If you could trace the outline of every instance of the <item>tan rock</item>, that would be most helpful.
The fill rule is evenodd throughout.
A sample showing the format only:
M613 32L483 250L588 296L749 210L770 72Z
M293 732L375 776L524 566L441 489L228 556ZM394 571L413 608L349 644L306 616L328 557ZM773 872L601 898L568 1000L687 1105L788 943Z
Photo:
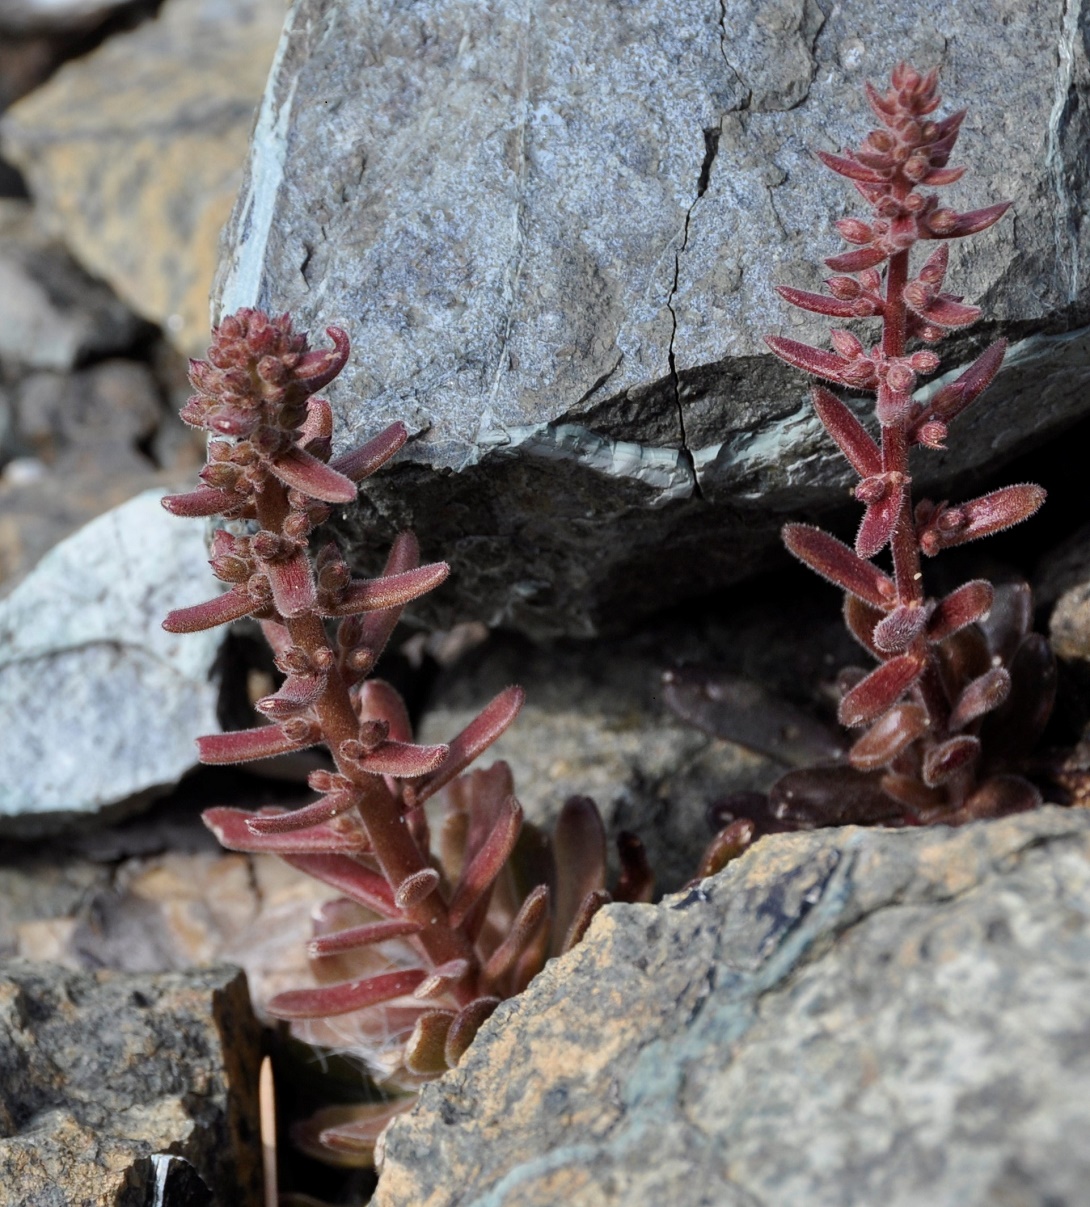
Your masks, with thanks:
M282 0L167 0L156 19L108 40L95 53L69 62L49 82L10 109L0 129L4 153L23 170L34 196L54 230L88 271L106 280L136 312L164 326L178 347L189 354L201 354L207 343L208 295L217 259L218 237L238 190L254 109L261 96L286 9Z

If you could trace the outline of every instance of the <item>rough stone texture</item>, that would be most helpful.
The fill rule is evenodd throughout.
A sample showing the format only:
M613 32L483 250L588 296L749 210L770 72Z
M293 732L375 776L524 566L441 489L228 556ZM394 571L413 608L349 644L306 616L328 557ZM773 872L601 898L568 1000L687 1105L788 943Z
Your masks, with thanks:
M1086 180L1086 3L918 4L654 0L636 5L437 0L406 7L381 0L296 0L263 102L214 300L220 314L244 304L291 310L307 328L339 322L355 339L351 364L331 390L343 444L398 418L423 435L398 470L371 483L372 509L349 523L365 561L378 555L364 527L418 526L427 550L450 558L456 573L431 614L501 620L535 633L587 633L749 572L769 554L782 513L841 501L850 475L808 409L802 376L772 361L760 338L769 330L822 339L823 321L792 311L772 293L775 281L817 286L824 257L841 248L831 222L852 209L852 189L816 164L811 152L860 139L871 123L860 86L904 58L941 66L950 109L969 106L958 157L972 172L948 197L963 208L1010 196L1015 216L953 251L951 280L1015 341L1008 368L949 454L931 460L919 480L953 482L968 466L994 463L1085 409L1090 339L1085 328L1086 230L1079 217ZM949 348L951 369L979 349L983 334Z
M68 1207L142 1207L155 1201L154 1187L166 1153L185 1160L216 1201L248 1207L260 1200L260 1175L256 1093L260 1035L249 1009L244 977L235 969L212 969L193 973L146 976L74 972L23 960L0 964L0 1207ZM197 1202L180 1196L164 1203Z
M1035 596L1039 603L1053 604L1049 625L1049 637L1056 653L1060 658L1090 661L1090 527L1083 527L1047 555L1038 571Z
M425 742L449 741L491 697L512 682L523 686L527 699L519 718L488 751L484 760L505 759L513 768L517 795L531 821L550 827L564 801L573 794L594 797L612 835L624 829L637 833L647 847L660 889L676 889L691 878L712 833L706 821L707 805L733 791L766 788L790 765L709 736L674 715L663 701L662 672L684 663L715 666L810 707L820 706L823 687L843 664L854 661L857 648L845 634L833 603L826 619L815 620L781 591L772 599L685 615L633 636L610 640L535 644L501 634L456 663L439 680L425 708L419 736Z
M44 229L33 209L24 201L0 198L0 361L6 369L39 369L66 372L85 359L125 351L132 345L144 326L102 283L88 276Z
M216 686L210 677L222 632L180 636L164 633L160 623L169 609L199 602L219 589L208 567L203 522L171 518L159 505L160 492L148 492L94 521L50 551L0 605L0 711L4 716L5 773L0 782L0 820L25 830L54 822L171 783L195 763L194 738L216 730Z
M1082 1203L1090 1171L1090 1152L1077 1140L1090 1124L1090 1049L1086 1005L1090 980L1090 812L1047 807L1038 812L957 830L875 831L850 828L766 839L700 890L651 906L611 906L598 915L585 941L488 1021L457 1070L424 1089L420 1104L389 1129L377 1207L550 1207L558 1202L597 1207L753 1207L757 1204L917 1207Z
M24 172L35 200L52 226L85 268L104 279L135 311L163 326L182 351L195 356L207 347L208 321L207 297L216 263L218 237L238 188L247 139L283 19L283 0L165 0L156 19L127 34L112 37L93 53L68 63L48 82L6 113L0 131L4 154Z

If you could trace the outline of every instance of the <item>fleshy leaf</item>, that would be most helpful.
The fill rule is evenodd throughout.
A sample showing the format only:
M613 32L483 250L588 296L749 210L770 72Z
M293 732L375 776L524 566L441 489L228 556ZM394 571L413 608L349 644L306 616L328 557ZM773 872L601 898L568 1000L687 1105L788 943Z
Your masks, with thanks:
M652 902L654 889L654 874L649 862L643 842L633 833L623 831L618 834L616 843L620 865L620 872L613 896L614 900L624 903Z
M838 708L838 720L847 727L856 727L869 723L891 708L916 681L922 672L923 662L913 655L903 654L884 663L869 674L843 697Z
M864 601L879 607L888 606L896 600L896 588L891 579L844 544L822 530L804 524L787 524L782 531L783 541L788 550L821 576Z
M861 558L871 558L883 549L890 540L900 517L905 487L904 482L891 486L883 498L867 506L856 537L855 548Z
M995 818L1038 808L1043 803L1040 791L1031 783L1017 775L997 775L986 780L966 802L959 812L965 820Z
M993 668L981 676L971 681L963 690L951 714L949 725L952 730L958 730L985 714L998 708L1008 697L1011 685L1010 673L1002 666Z
M483 844L463 870L449 906L450 924L458 927L481 897L491 886L513 851L522 825L523 815L522 808L514 797L510 797L504 804Z
M755 822L748 818L738 818L717 833L703 854L694 880L698 881L715 875L752 845L757 835L757 828Z
M411 993L424 980L426 975L422 969L408 969L350 981L326 985L311 989L290 990L274 996L266 1008L273 1017L287 1020L330 1017L348 1013Z
M561 954L566 936L584 899L593 892L604 889L606 873L606 840L604 827L597 807L591 798L575 796L566 801L555 824L553 841L557 873L556 895L554 909L553 955Z
M315 603L315 584L309 559L304 548L300 548L293 556L283 560L263 561L262 567L269 580L277 610L285 619L305 615L313 610Z
M401 913L394 901L391 889L385 878L351 857L335 854L287 855L286 862L318 880L334 888L343 895L383 916L400 919Z
M980 621L992 606L994 593L991 584L984 580L971 580L942 599L931 616L928 625L928 637L933 642L939 642L970 624Z
M426 867L406 877L398 886L394 896L395 903L401 910L408 910L421 903L437 889L441 879L439 871L432 867Z
M811 392L813 406L823 425L857 473L863 478L878 474L882 468L881 452L877 444L850 409L837 397L822 387L814 387Z
M565 954L582 941L594 917L602 907L611 902L611 896L604 888L591 891L580 901L561 945L561 954Z
M848 755L851 765L861 771L873 771L889 764L910 745L927 731L928 723L927 714L921 706L911 703L904 703L895 706L877 720L874 724L852 747Z
M842 318L857 318L853 301L841 300L825 295L814 293L786 286L776 286L777 293L791 304L805 310L831 317Z
M846 273L854 273L874 267L887 259L888 254L876 247L862 247L840 254L825 259L824 263L835 272Z
M255 835L285 833L320 825L352 809L359 798L359 794L352 792L333 792L310 804L281 813L251 815L248 824L251 831Z
M449 752L443 762L433 773L412 787L408 795L414 804L421 804L458 775L500 736L514 720L523 704L524 694L521 688L513 686L502 690L449 744Z
M957 735L928 750L925 755L923 763L923 780L928 786L935 787L946 782L973 762L980 754L981 744L978 738L970 735Z
M190 492L164 496L161 500L162 506L172 514L181 517L205 517L223 513L240 505L243 501L236 492L208 487L199 487Z
M866 167L846 155L839 155L820 150L815 153L822 163L833 171L850 179L867 183L882 184L886 183L887 176Z
M469 1046L479 1029L500 1003L500 999L490 996L475 999L460 1011L450 1027L445 1046L445 1057L448 1067L455 1067Z
M945 548L953 547L982 538L1015 525L1029 518L1041 507L1046 497L1045 489L1035 484L1025 483L1005 487L989 494L969 501L945 512L940 512L935 521L920 533L920 548L930 556ZM962 521L957 527L944 527L942 522L956 512Z
M405 1062L408 1069L419 1076L435 1077L446 1071L448 1067L445 1054L445 1046L450 1029L456 1017L453 1012L436 1010L423 1013L417 1021L412 1034L405 1046Z
M1007 346L1006 339L1000 339L991 345L961 374L952 382L938 390L924 407L916 424L916 428L930 417L948 424L961 413L989 386L1001 367Z
M901 817L904 809L882 790L880 778L876 775L864 773L847 766L803 768L789 772L778 780L769 791L769 803L773 815L783 823L794 823L795 829L850 824L871 824L894 821Z
M325 687L327 675L320 673L289 675L276 693L258 700L255 706L259 712L274 719L283 719L293 716L317 700Z
M376 579L354 580L345 588L338 601L324 614L337 617L401 607L438 587L449 576L449 566L443 562L417 567L399 574L387 575Z
M333 459L330 463L334 469L352 481L357 483L371 475L404 446L408 437L407 430L402 422L395 422L371 440L351 451Z
M398 778L414 778L432 771L442 763L448 754L448 747L444 745L422 745L388 740L379 745L374 751L354 761L361 769L373 774L389 775Z
M255 604L244 588L228 591L200 604L171 611L162 623L163 630L177 634L198 632L236 621L255 611Z
M292 446L270 462L270 469L282 482L308 496L330 504L345 504L355 501L357 494L357 488L354 482L331 466L298 447Z
M420 924L407 919L395 919L387 921L372 922L315 937L307 944L307 953L312 958L319 958L373 945L397 938L406 937L420 932L423 928Z
M929 224L926 229L921 231L922 237L935 238L958 238L981 232L997 222L1010 207L1011 202L1005 201L983 208L958 214L952 214L951 218L937 230L935 224Z
M269 758L301 749L301 744L290 739L278 725L273 724L250 729L203 736L197 739L198 755L200 762L211 765L224 765Z
M840 384L844 384L843 371L847 363L843 358L833 353L783 337L765 336L765 342L778 357L794 367L818 377Z
M907 604L899 606L889 613L874 629L873 638L875 646L884 654L901 653L907 650L926 628L929 612L926 607L918 604Z
M362 836L323 825L289 831L260 833L253 830L249 823L271 817L238 809L220 807L207 810L202 814L202 819L224 847L230 850L246 852L266 852L285 855L337 852L349 852L359 849Z
M508 976L531 941L547 915L549 900L549 891L546 885L538 885L530 892L520 908L505 937L489 958L483 972L485 980L492 985L498 984Z

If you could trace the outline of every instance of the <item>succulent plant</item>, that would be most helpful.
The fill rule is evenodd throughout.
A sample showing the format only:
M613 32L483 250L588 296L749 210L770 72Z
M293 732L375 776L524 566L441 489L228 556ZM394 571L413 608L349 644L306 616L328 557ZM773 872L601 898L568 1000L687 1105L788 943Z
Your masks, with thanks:
M356 1056L390 1090L410 1090L454 1065L500 1001L520 991L548 958L578 942L596 910L606 901L605 833L593 801L576 797L564 806L551 841L524 821L506 764L466 771L513 720L523 701L517 686L502 691L448 745L415 745L405 704L392 685L370 676L406 604L442 583L449 570L444 562L421 565L417 540L408 532L396 537L382 576L354 578L335 543L324 543L312 559L310 537L336 506L354 501L359 481L376 471L406 443L406 429L396 423L354 451L333 458L330 404L314 395L346 364L350 341L340 328L328 328L332 350L311 350L288 318L246 309L220 323L205 361L192 361L190 378L197 391L181 415L211 436L201 488L163 500L174 515L223 517L230 523L214 532L211 566L230 589L205 603L169 613L164 628L187 633L252 616L259 621L284 678L278 690L256 702L267 724L198 739L200 760L212 764L239 763L321 746L331 762L308 777L317 799L295 810L212 808L203 817L226 848L276 854L340 894L318 911L309 952L314 984L278 994L264 1007L303 1038ZM329 1108L298 1128L299 1143L339 1164L368 1164L383 1127L412 1100L403 1096L377 1103ZM620 900L649 899L652 883L639 841L625 835L621 845ZM438 850L431 849L431 804L439 805Z
M913 498L909 453L917 445L924 451L945 448L952 424L989 386L1004 359L1005 341L993 342L962 374L917 398L917 382L941 368L934 344L975 322L981 311L945 289L949 241L984 231L1004 215L1007 201L964 213L943 207L931 188L953 184L965 169L948 165L965 111L939 118L938 71L923 73L901 63L884 93L867 83L867 98L880 123L855 150L817 154L826 167L850 180L872 212L868 218L847 217L835 224L852 249L825 260L832 273L822 294L782 285L778 293L794 306L849 323L878 321L881 336L873 345L847 327L831 330L831 350L772 335L766 341L778 358L820 380L874 398L877 438L846 403L821 384L811 390L814 411L859 478L854 494L865 509L853 548L817 527L793 522L783 529L784 544L794 556L845 592L844 616L848 629L878 666L842 673L838 721L856 733L841 758L790 771L773 786L766 799L722 801L715 820L726 827L716 843L730 854L764 831L851 822L892 824L955 823L1034 807L1042 800L1036 787L1018 773L1049 717L1055 689L1054 659L1044 638L1031 632L1032 606L1028 586L971 580L939 599L927 595L923 559L1004 529L1033 516L1044 500L1045 490L1034 484L1011 485L962 503ZM679 712L699 711L676 674L667 683ZM920 241L933 249L915 270L911 254ZM888 566L875 561L888 550Z

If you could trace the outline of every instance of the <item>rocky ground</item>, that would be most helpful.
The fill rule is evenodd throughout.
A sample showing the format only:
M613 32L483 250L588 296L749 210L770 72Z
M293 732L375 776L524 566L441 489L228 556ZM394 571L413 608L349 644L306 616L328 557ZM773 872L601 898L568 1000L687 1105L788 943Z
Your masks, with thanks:
M895 37L946 56L950 91L986 113L1000 64L1026 103L987 147L978 169L1017 197L1018 225L983 247L965 286L1017 345L995 404L936 477L958 495L1011 481L1040 481L1051 495L1042 516L980 552L943 560L951 582L982 573L1027 577L1060 661L1059 705L1045 744L1066 751L1074 773L1042 781L1052 801L1080 805L1090 750L1090 530L1085 526L1086 314L1081 228L1067 220L1086 173L1078 122L1056 97L1087 98L1081 11L1040 2L999 28L974 10L953 33L937 14L893 12L879 46L858 39L859 5L779 4L772 33L740 5L645 7L637 29L600 14L579 46L572 14L430 3L417 26L367 0L293 8L290 40L265 90L285 12L281 0L16 1L0 9L0 776L0 1204L68 1204L80 1184L100 1203L167 1207L258 1194L256 1070L262 1046L276 1049L285 1119L316 1095L311 1068L256 1025L232 964L245 968L255 1008L304 975L309 913L325 891L272 858L222 853L197 819L201 807L302 800L304 762L237 772L194 768L193 737L246 722L271 670L252 630L167 640L160 615L209 593L202 526L165 518L156 495L191 481L204 447L175 416L186 396L185 357L204 351L209 290L222 307L248 296L349 325L358 352L336 405L341 440L402 416L422 438L343 527L366 565L395 526L411 521L456 574L434 610L397 634L381 672L403 689L424 741L443 741L503 685L522 683L528 705L493 753L510 762L527 816L547 825L570 794L594 796L611 831L641 834L664 892L683 890L712 831L716 800L765 787L792 762L791 746L730 699L689 725L667 706L662 674L684 665L696 685L723 673L816 716L830 715L838 671L858 655L840 625L837 594L785 562L774 536L783 515L817 514L846 537L855 521L831 456L800 411L799 386L757 354L770 300L759 262L809 272L805 225L836 202L799 195L802 148L861 71L884 72ZM956 832L838 831L771 837L713 881L654 906L609 907L582 946L488 1024L464 1063L390 1132L382 1204L519 1203L1077 1203L1088 1171L1066 1137L1086 1130L1088 851L1084 810L1058 808ZM282 1152L285 1185L331 1202L360 1202L368 1180L319 1170ZM652 171L634 114L659 106L671 123ZM664 100L660 72L639 72L647 46L687 63ZM577 249L558 234L563 213L585 233ZM277 177L269 148L294 151ZM484 390L485 414L463 411Z

